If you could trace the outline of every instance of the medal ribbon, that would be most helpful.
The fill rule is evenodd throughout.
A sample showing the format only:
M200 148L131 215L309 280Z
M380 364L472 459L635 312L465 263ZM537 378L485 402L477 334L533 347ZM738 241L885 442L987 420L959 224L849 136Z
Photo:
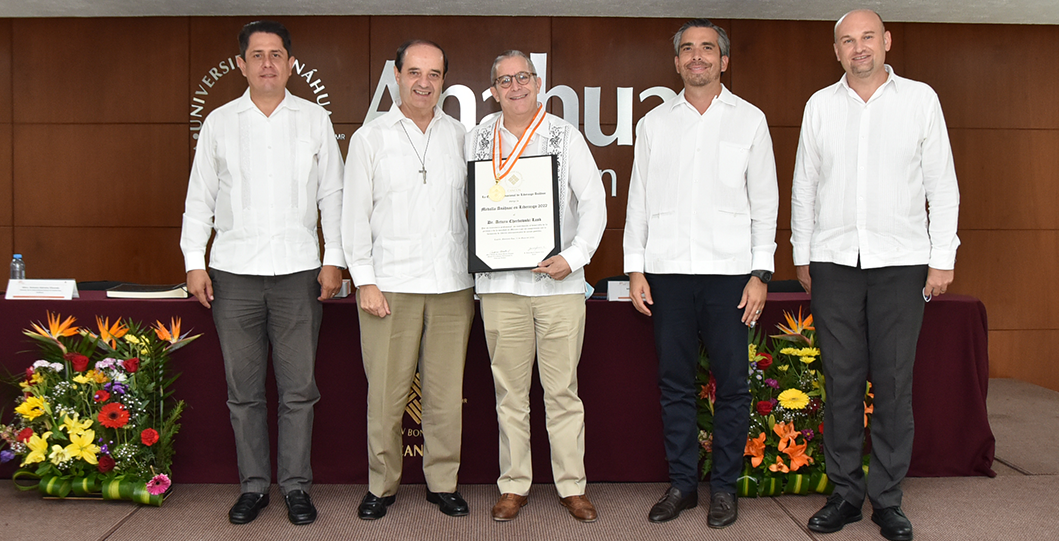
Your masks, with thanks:
M501 141L499 129L504 117L498 118L494 128L492 165L495 179L499 181L509 174L525 149L533 135L542 122L545 117L546 113L542 105L539 105L535 116L532 122L527 128L520 138L512 152L506 160L502 159L501 154Z

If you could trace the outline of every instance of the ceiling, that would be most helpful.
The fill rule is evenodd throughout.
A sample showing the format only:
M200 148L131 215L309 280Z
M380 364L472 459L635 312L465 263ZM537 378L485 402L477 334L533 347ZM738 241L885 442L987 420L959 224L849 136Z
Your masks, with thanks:
M520 2L503 2L484 0L0 0L0 17L72 17L275 15L372 15L547 16L660 17L694 18L702 16L718 19L834 20L850 9L865 7L877 9L886 21L905 22L1059 24L1059 2L1052 0L866 0L858 2L843 0L527 0Z

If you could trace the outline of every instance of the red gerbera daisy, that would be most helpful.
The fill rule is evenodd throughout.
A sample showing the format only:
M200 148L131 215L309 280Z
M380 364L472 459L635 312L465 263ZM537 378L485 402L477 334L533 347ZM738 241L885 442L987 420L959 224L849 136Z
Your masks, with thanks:
M126 425L129 419L129 414L123 404L115 402L107 404L102 408L98 418L99 422L104 426L108 428L120 428Z

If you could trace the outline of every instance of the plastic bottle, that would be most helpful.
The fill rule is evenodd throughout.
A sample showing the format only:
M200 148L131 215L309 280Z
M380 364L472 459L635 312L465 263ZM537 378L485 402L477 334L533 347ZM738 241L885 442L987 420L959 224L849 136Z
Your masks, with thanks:
M10 266L10 279L16 279L20 280L25 279L25 265L21 254L14 254Z

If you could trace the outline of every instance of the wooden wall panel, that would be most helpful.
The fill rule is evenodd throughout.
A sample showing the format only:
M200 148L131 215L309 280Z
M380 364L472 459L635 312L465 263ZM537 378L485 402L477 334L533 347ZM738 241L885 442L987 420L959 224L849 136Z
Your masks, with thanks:
M642 103L639 98L640 92L655 86L664 86L679 92L682 88L682 82L675 69L672 37L686 19L573 18L559 17L552 21L554 54L548 59L552 74L547 86L565 85L571 87L580 97L579 123L584 123L585 101L584 87L600 87L600 122L611 125L612 129L602 131L607 134L613 133L613 125L617 122L616 87L633 87L633 123L662 102L653 96ZM729 22L718 20L717 25L724 27Z
M25 255L27 266L27 276L31 278L74 279L81 281L109 280L156 284L179 283L185 280L183 260L179 247L180 226L174 227L20 227L15 229L14 239L15 247Z
M449 59L449 71L445 81L446 88L459 83L471 89L477 98L476 119L499 110L495 100L480 101L481 93L490 87L489 74L494 58L507 49L518 49L528 54L536 52L551 53L551 19L543 17L467 17L432 16L428 17L372 17L370 27L370 87L374 92L386 60L393 60L398 46L410 39L427 39L438 43L445 51ZM443 104L445 111L459 120L460 114L456 100L450 99ZM392 103L388 97L381 102L380 110L389 110Z
M732 91L763 111L771 126L799 127L806 101L815 92L836 82L844 73L835 58L833 47L833 22L815 21L736 20L732 22L730 37L732 41L732 53L729 70L732 74ZM796 59L781 51L799 51ZM796 64L796 69L792 69L790 63Z
M623 229L606 229L600 244L589 265L585 267L586 281L595 286L598 281L605 278L624 274L623 269L623 252L622 247Z
M1042 355L1042 345L1059 343L1059 330L1053 329L1043 330L1033 329L1031 330L990 330L989 335L989 343L990 377L1013 378L1033 383L1059 392L1059 365L1048 354Z
M961 230L959 234L962 242L957 255L955 279L950 292L973 295L981 299L988 309L990 330L1026 330L1059 329L1059 307L1055 302L1059 295L1059 257L1059 230Z
M12 36L11 31L11 19L0 19L0 124L12 122L12 79L13 81L11 54L12 56L11 40Z
M111 226L142 227L153 226L180 227L188 176L186 127L182 124L16 124L14 132L14 222L16 226Z
M991 229L1054 229L1059 228L1059 164L1059 130L969 129L952 128L949 132L961 194L960 228Z
M332 111L332 123L360 123L369 104L370 93L368 77L368 17L280 17L274 19L287 27L291 34L292 52L298 63L288 82L288 88L293 94L317 103ZM192 120L201 120L212 110L240 96L247 88L246 80L237 66L238 34L244 25L261 17L191 17L190 22L190 85L184 101L197 116Z
M3 225L5 226L0 226L0 257L2 257L4 261L10 261L9 256L10 254L17 253L21 248L15 245L13 239L14 227ZM6 282L4 282L5 288L6 290Z
M13 193L12 170L12 124L0 124L0 226L13 226ZM5 252L0 252L1 257Z
M18 122L91 123L186 122L187 118L185 90L188 76L188 20L184 18L112 18L34 19L13 19L13 72L19 74L13 85L14 119Z
M1059 87L1059 71L1055 67L1054 54L1059 48L1059 25L907 24L907 48L909 52L905 76L926 82L938 93L949 127L974 128L1059 128L1059 103L1054 90Z

